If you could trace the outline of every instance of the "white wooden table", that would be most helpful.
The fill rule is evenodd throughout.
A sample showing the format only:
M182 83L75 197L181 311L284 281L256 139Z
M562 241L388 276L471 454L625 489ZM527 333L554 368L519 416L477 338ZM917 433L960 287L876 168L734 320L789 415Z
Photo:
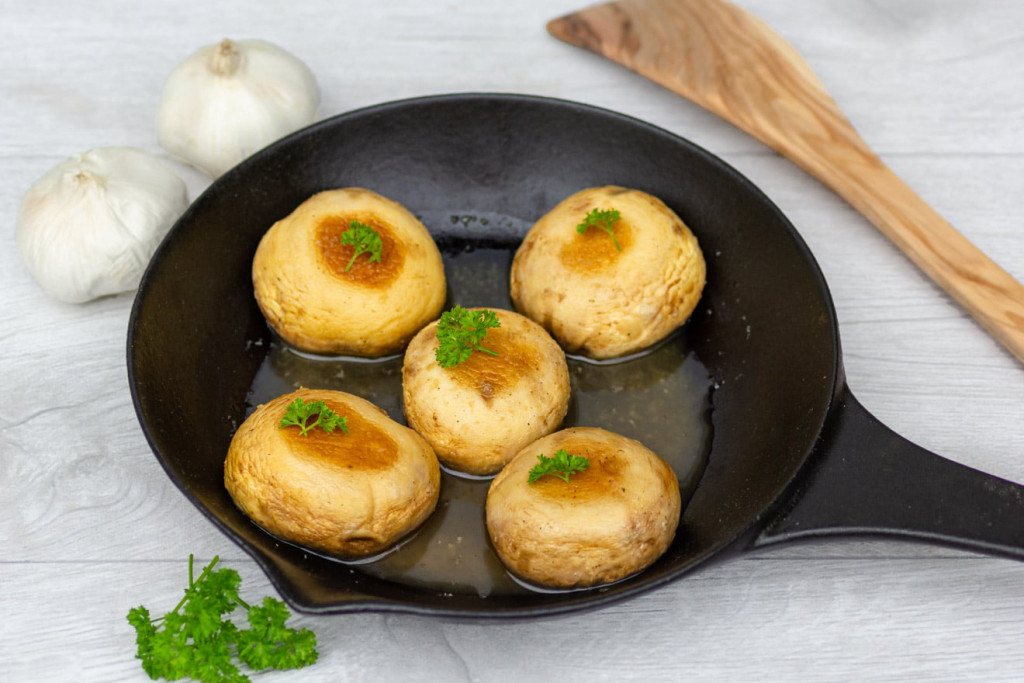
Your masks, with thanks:
M123 615L137 603L163 613L178 601L190 551L204 562L217 553L244 576L243 595L257 598L274 590L252 561L206 520L167 479L145 442L130 402L124 358L130 293L79 306L53 303L34 285L16 256L13 223L22 194L42 172L71 154L96 146L131 145L159 153L152 120L165 73L197 47L228 37L260 37L280 44L310 64L323 89L322 117L390 99L455 91L517 92L580 100L646 119L718 153L761 187L793 221L818 259L836 301L850 385L865 406L898 433L945 456L1016 481L1024 481L1024 369L852 209L786 160L694 105L597 56L558 42L543 31L546 20L582 6L570 0L511 0L507 3L340 0L141 3L3 0L0 27L0 345L0 682L147 681L134 656L134 634ZM256 676L265 681L336 681L1021 680L1024 676L1024 563L899 542L838 541L781 548L715 565L661 590L602 609L552 619L491 623L373 614L296 618L319 634L321 659L312 669ZM869 144L940 213L1013 274L1024 280L1024 7L1018 0L960 1L742 0L802 53ZM201 174L178 165L194 197L208 182Z

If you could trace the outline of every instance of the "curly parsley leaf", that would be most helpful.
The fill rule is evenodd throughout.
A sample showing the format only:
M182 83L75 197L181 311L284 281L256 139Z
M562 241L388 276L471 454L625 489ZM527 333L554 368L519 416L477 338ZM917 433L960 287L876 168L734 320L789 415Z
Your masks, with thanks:
M572 474L586 470L589 466L589 459L585 457L571 454L564 449L559 449L553 458L546 457L542 454L538 455L539 464L534 466L529 473L528 483L532 483L545 476L550 475L558 477L567 482Z
M258 670L267 668L280 669L300 668L315 662L318 657L315 634L307 629L296 631L285 626L285 622L290 614L284 603L267 596L259 606L253 606L249 609L248 618L251 629L239 631L238 644L238 658L252 668Z
M468 310L458 305L442 314L437 326L437 338L440 346L435 350L435 357L442 367L449 368L467 360L474 351L480 351L495 356L499 354L480 345L489 329L500 327L500 323L495 312L488 309Z
M380 262L382 250L382 241L378 232L373 228L363 223L354 220L349 223L349 227L341 236L341 244L354 246L354 253L346 267L345 272L349 271L358 256L364 253L370 253L369 262Z
M589 227L596 227L606 232L610 235L617 250L622 251L613 231L613 225L621 219L621 215L619 211L615 209L604 210L594 209L586 214L584 221L576 226L576 231L580 234L584 234Z
M308 436L308 432L319 426L327 433L331 433L336 428L340 428L342 432L348 434L347 418L339 415L329 408L323 400L306 402L301 398L296 398L287 408L279 424L279 428L285 428L291 426L299 426L302 436ZM310 419L316 414L316 419L310 423Z
M262 605L251 607L237 595L241 579L233 569L212 570L219 560L216 556L203 570L198 579L193 580L193 555L189 556L189 585L175 609L155 621L144 606L132 608L125 618L136 631L137 656L150 679L175 680L186 677L205 682L246 682L250 680L233 662L234 656L254 670L300 668L315 662L318 656L315 634L308 629L294 630L283 625L290 614L283 602L270 597L264 598ZM251 629L240 629L226 617L240 605L248 611Z

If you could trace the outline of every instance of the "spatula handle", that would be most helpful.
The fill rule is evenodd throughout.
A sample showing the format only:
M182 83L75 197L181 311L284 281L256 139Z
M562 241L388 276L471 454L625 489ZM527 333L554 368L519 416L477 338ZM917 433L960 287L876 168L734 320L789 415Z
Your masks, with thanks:
M1024 363L1024 286L947 222L899 178L873 153L840 142L811 149L805 143L798 146L776 141L779 151L803 167L842 197L892 241L927 275L960 304L991 334ZM849 139L850 130L839 138Z
M859 137L821 83L793 47L750 13L722 0L619 0L594 6L549 22L548 30L558 38L606 56L708 109L786 156L839 194L878 228L1020 360L1024 363L1024 286L945 221L889 169Z

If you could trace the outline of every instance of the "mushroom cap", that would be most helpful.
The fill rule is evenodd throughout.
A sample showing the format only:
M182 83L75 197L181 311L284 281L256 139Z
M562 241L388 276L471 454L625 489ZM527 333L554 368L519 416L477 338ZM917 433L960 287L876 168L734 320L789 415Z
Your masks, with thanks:
M300 389L260 405L240 426L231 441L225 464L225 486L238 507L257 524L282 539L341 557L364 557L380 553L419 526L433 511L439 495L440 471L436 457L424 439L410 429L390 419L382 409L363 399L340 391ZM297 426L280 427L286 408L298 397L307 402L322 400L333 411L347 419L347 434L338 427L330 433L316 427L303 436Z
M580 427L557 431L523 448L492 481L486 500L486 524L494 549L509 571L527 581L541 586L566 588L594 586L623 579L646 568L665 552L673 539L680 517L681 500L676 476L669 465L638 441L599 428ZM528 483L530 470L538 464L538 454L553 458L560 449L589 459L588 469L572 474L567 482L551 474Z
M641 350L662 339L686 321L695 308L705 284L705 261L695 236L671 209L658 198L640 191L614 186L585 189L565 199L535 223L518 249L513 261L510 280L511 293L516 309L543 325L567 351L580 353L596 359L613 358ZM581 235L576 228L593 209L620 211L621 218L611 228L614 238L605 230L590 226Z
M285 342L303 351L373 357L399 352L421 327L438 315L445 301L446 284L441 254L426 228L405 207L372 191L360 188L347 188L321 192L309 198L286 217L273 225L262 238L253 259L252 276L256 300L268 323ZM376 229L382 242L380 262L374 262L366 252L354 258L355 246L342 243L342 235L355 220Z
M443 464L454 470L475 475L486 475L495 473L525 445L558 428L568 409L570 386L567 363L560 347L540 325L513 311L493 309L501 325L488 331L481 345L499 355L493 356L476 350L467 360L450 368L442 368L434 356L438 345L436 320L422 329L408 345L403 364L403 398L406 421L431 444Z

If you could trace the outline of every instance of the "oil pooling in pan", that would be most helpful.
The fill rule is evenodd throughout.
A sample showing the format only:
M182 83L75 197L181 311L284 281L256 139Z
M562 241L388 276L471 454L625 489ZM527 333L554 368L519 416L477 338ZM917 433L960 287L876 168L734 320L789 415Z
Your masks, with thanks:
M678 477L684 507L697 485L711 447L710 404L712 382L703 366L690 349L684 327L650 350L616 363L594 363L568 356L572 396L563 427L596 426L639 440L669 463ZM442 470L441 492L436 510L421 528L392 551L357 565L359 570L380 578L439 593L489 595L521 594L530 590L509 576L489 544L484 519L484 503L491 478L470 478ZM516 246L529 225L509 217L476 213L436 216L422 218L436 235L444 258L449 293L446 305L485 306L514 310L509 294L508 275ZM350 358L325 358L296 353L275 338L253 382L248 398L247 413L258 405L301 386L347 391L375 403L401 424L405 424L401 401L401 357L370 361ZM477 222L488 237L473 241L463 237L446 239L443 226L446 221L463 229L467 221Z

